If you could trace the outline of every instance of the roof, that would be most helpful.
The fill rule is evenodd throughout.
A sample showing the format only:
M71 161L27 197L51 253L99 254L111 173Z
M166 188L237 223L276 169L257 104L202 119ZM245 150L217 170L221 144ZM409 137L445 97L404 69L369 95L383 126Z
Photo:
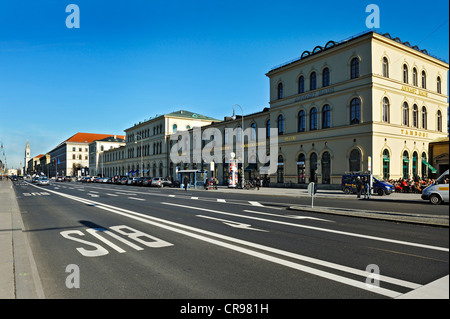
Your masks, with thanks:
M77 133L65 140L55 147L52 151L67 143L84 143L89 144L96 140L99 140L115 136L120 138L124 138L126 137L122 135L108 134L84 133L80 132L78 133Z
M200 114L184 110L181 110L170 113L164 115L167 117L180 117L185 118L205 120L216 121L220 121L220 120L210 117Z
M412 46L409 42L405 42L401 41L398 37L393 38L388 32L383 34L374 30L370 29L360 33L338 42L330 40L323 46L317 45L312 51L304 50L300 57L284 63L274 67L267 73L267 75L274 71L299 61L333 48L350 42L360 38L369 34L373 35L376 34L392 40L416 51L441 61L441 62L448 63L445 60L430 54L428 52L426 49L421 49L416 45Z

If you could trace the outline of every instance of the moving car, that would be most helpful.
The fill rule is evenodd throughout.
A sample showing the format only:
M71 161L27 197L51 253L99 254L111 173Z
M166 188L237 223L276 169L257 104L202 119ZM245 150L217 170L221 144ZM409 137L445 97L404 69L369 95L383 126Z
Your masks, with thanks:
M171 186L172 183L167 179L165 178L153 178L151 184L151 186L162 187L160 188L167 186Z
M50 184L49 180L46 176L42 176L40 177L39 177L37 181L37 185L41 186L48 185Z
M346 174L342 176L341 188L345 194L357 193L356 186L356 182L358 176L364 181L365 178L369 178L369 174ZM372 186L373 192L381 196L390 194L394 192L396 188L392 184L379 180L372 176L373 180L373 184Z
M433 184L425 188L422 192L421 198L424 200L429 200L431 204L437 205L443 202L449 202L449 170L446 170Z

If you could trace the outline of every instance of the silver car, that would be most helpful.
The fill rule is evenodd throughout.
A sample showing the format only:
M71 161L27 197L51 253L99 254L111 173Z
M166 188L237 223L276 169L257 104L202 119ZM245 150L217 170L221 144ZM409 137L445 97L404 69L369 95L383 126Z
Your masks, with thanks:
M49 183L49 179L48 178L44 176L45 177L39 177L37 181L37 185L42 185L42 186L51 184Z

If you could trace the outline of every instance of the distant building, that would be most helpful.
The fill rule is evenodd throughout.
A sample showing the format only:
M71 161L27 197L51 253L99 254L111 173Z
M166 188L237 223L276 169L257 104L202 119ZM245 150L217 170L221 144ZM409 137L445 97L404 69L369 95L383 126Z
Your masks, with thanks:
M90 175L95 176L105 176L105 164L105 151L110 151L110 150L122 147L126 145L125 140L125 136L112 136L99 140L94 141L89 144L89 169Z
M49 152L51 164L49 177L62 176L72 176L86 174L89 168L89 144L96 140L99 140L116 136L113 134L105 134L83 133L76 133L76 134L65 140Z
M132 127L125 129L126 135L126 145L121 147L106 151L104 154L104 172L105 176L123 175L161 177L171 176L175 177L176 167L169 157L170 151L170 135L180 131L187 131L195 127L202 127L220 121L216 119L196 113L184 110L178 111L158 116L136 124Z
M26 145L25 149L24 166L24 175L28 170L28 163L30 159L30 147L28 139Z

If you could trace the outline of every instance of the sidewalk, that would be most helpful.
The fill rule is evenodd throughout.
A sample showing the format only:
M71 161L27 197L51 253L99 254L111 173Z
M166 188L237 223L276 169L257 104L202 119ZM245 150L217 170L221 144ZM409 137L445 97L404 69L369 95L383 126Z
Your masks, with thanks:
M11 181L3 180L0 183L0 299L29 299L44 298L42 289L39 278L26 235L23 231L23 224L16 197Z
M449 213L445 216L430 214L415 214L403 213L392 211L388 212L384 211L357 209L348 209L328 207L314 206L312 209L310 205L297 205L288 207L292 210L331 214L367 218L409 223L421 224L433 226L449 227ZM262 187L259 190L255 189L249 190L229 188L225 186L219 186L217 190L208 190L208 192L216 192L242 194L269 196L283 196L287 198L311 198L306 189L292 188ZM414 202L425 203L420 194L408 193L393 193L389 195L380 196L376 194L370 196L370 201L387 201ZM345 194L340 190L323 190L319 189L315 196L316 199L324 198L331 199L343 199L354 200L356 205L361 206L361 202L356 202L360 200L364 203L364 199L357 199L356 194ZM426 206L430 212L433 210L433 205ZM198 187L196 191L206 191L202 187ZM190 188L191 191L195 189Z

